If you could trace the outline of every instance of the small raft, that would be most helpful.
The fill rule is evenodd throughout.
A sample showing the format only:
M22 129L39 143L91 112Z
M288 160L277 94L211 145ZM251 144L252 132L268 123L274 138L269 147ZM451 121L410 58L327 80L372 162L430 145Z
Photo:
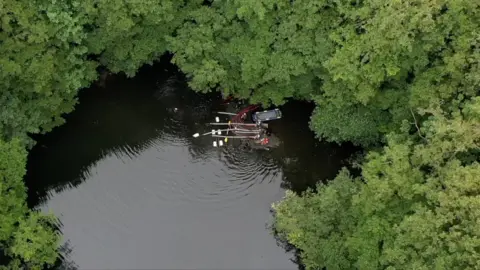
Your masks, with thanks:
M198 133L194 134L193 137L198 138L197 137L210 135L214 139L213 144L214 147L220 147L226 144L229 139L237 139L248 140L255 145L268 147L278 144L278 139L273 143L271 134L268 131L268 124L264 122L281 119L282 115L281 111L277 109L260 111L260 105L251 105L241 109L238 113L222 112L217 112L218 116L215 117L215 122L209 123L209 125L218 128L202 134ZM220 115L230 118L225 122L220 122Z

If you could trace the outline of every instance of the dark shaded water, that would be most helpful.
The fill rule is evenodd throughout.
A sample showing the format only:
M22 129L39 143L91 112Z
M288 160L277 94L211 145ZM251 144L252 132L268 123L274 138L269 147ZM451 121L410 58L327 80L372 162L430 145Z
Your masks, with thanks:
M83 92L75 112L67 117L67 123L45 136L38 138L39 144L30 152L27 182L31 206L55 213L60 219L64 240L70 249L63 260L68 268L93 269L294 269L298 267L290 260L294 256L279 246L267 227L271 221L270 204L281 199L285 188L303 190L318 180L332 178L341 166L341 161L350 155L352 149L318 142L308 128L308 118L313 107L302 103L292 103L282 108L284 119L272 124L272 128L282 141L281 147L269 151L248 150L231 145L221 148L212 148L212 138L192 138L192 133L208 131L205 124L214 118L212 112L223 109L218 96L196 94L188 89L182 77L174 68L157 65L143 69L135 79L126 79L118 76L109 80L104 88L93 88Z

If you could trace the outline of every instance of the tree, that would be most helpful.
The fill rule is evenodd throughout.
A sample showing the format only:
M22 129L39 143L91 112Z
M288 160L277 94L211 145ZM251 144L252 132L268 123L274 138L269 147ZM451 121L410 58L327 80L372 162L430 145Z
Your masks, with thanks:
M201 1L177 1L169 0L157 1L153 0L137 1L133 0L113 1L103 1L90 0L79 3L74 12L83 16L86 34L85 43L90 54L98 56L99 62L113 72L124 72L129 76L133 76L142 65L153 62L167 51L167 44L165 37L171 35L182 22L187 11L198 6Z
M11 260L9 266L11 270L16 265L24 264L33 269L40 269L45 263L52 265L58 257L57 248L59 244L59 236L54 231L52 227L55 221L54 216L46 216L34 211L30 211L26 205L26 190L23 181L27 154L23 142L19 139L15 138L9 142L0 141L0 214L2 217L0 220L0 248Z
M426 252L409 238L417 233L407 221L438 215L442 231L455 226L467 228L463 221L450 221L445 214L465 206L446 206L445 201L464 203L475 195L474 184L466 187L468 196L453 187L457 195L440 195L447 179L454 179L453 171L462 178L451 182L474 182L478 153L475 126L478 103L465 101L478 95L480 87L480 26L480 14L477 2L468 0L342 1L320 0L293 1L289 0L235 0L213 1L190 0L100 1L0 0L0 146L12 156L0 156L10 167L0 167L1 184L6 198L0 210L6 217L0 229L0 245L12 259L12 267L28 262L32 267L51 262L57 239L49 227L51 219L26 209L24 185L21 181L25 161L23 145L32 133L46 132L63 122L62 115L74 109L79 89L86 87L97 77L96 66L104 65L114 72L123 72L132 77L141 65L152 62L167 51L174 54L173 61L187 76L193 90L207 92L213 89L258 103L280 105L290 98L312 100L317 105L310 124L319 139L338 142L349 141L366 146L386 141L390 144L383 152L370 154L363 168L363 186L352 180L348 172L342 172L330 186L319 186L320 193L328 195L324 201L309 192L304 200L292 195L279 207L278 227L292 232L297 244L305 248L304 259L312 268L328 265L335 267L416 266L429 265L460 267L459 260L450 250L460 249L468 267L475 265L468 260L475 257L476 240L467 239L473 247L443 247ZM406 118L420 142L404 135L383 136L402 127ZM296 218L306 213L314 217L324 212L326 220L318 222L305 215L316 226L300 225ZM433 241L431 233L441 231L431 224L424 224L425 242ZM306 239L313 234L324 242L328 250ZM419 249L437 259L429 262L415 254ZM344 255L336 261L329 254L333 249ZM449 246L450 231L438 241ZM341 214L335 206L342 206L349 210ZM431 105L436 111L417 110ZM296 212L288 212L287 205L295 206ZM330 222L335 222L340 228L332 228ZM463 249L472 251L467 256ZM314 230L319 225L320 234Z
M431 102L455 107L456 101L476 95L480 86L479 67L480 57L477 39L479 34L479 16L477 4L469 0L386 1L377 0L355 1L290 1L284 0L283 1L215 1L210 5L189 12L188 19L169 39L169 50L175 54L173 61L190 77L190 85L194 90L209 91L213 88L256 102L279 104L292 97L312 100L317 103L318 107L312 118L312 127L319 138L337 142L346 141L367 145L377 142L382 135L398 129L403 119L410 118L410 110Z
M252 102L272 102L278 104L283 103L285 98L292 97L308 98L312 91L312 85L315 81L315 76L321 67L321 62L331 50L323 41L329 43L326 37L330 21L308 16L322 9L323 3L316 4L311 1L299 2L292 6L289 1L215 1L209 6L203 6L196 10L189 12L188 19L169 40L169 50L175 54L173 61L186 73L191 77L191 88L200 91L208 91L212 88L216 88L227 94L233 94L243 98L251 98Z
M87 48L81 44L85 37L82 26L78 24L79 16L70 12L71 3L67 1L56 2L40 1L19 1L8 0L0 2L0 17L2 21L0 35L0 84L1 91L0 100L0 135L7 140L13 137L20 137L25 138L27 133L38 133L42 131L48 131L55 126L63 122L61 115L73 110L78 89L87 86L96 76L95 70L96 64L86 60Z
M275 227L284 238L302 250L303 261L308 269L352 269L475 269L480 267L480 245L478 223L480 219L480 165L478 155L480 147L480 98L476 98L454 113L441 113L440 109L427 110L430 116L421 128L421 136L414 137L405 133L388 135L388 145L380 152L370 152L367 156L367 161L363 164L361 178L352 178L345 169L328 185L319 184L316 192L308 191L302 197L289 192L284 201L274 205L276 212Z

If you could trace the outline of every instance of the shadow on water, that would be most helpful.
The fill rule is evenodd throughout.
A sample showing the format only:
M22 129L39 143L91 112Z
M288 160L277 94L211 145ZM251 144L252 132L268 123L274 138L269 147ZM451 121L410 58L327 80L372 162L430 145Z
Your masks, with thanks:
M79 97L80 103L76 108L74 112L66 116L67 124L56 128L49 134L35 138L38 143L31 151L29 157L27 181L29 188L29 205L34 206L42 203L49 199L48 191L60 192L79 185L89 177L92 169L98 161L110 155L118 155L121 159L126 157L132 159L144 150L152 146L157 138L162 137L173 144L178 143L182 144L190 140L191 135L210 109L206 106L217 96L212 94L206 95L197 94L186 89L183 77L173 66L144 67L134 79L128 79L119 75L108 82L108 88L93 88L82 91ZM38 178L40 174L48 174L49 178ZM193 152L200 151L193 146ZM184 121L188 114L189 119ZM188 121L187 125L182 124ZM178 109L175 113L174 108Z
M192 138L193 133L208 131L207 123L212 121L214 111L222 110L221 97L216 94L198 94L188 89L183 76L173 65L157 64L152 67L144 67L133 80L117 75L108 80L105 88L94 87L80 93L80 102L75 111L66 117L68 123L37 139L38 143L29 154L27 181L30 206L54 211L63 223L58 225L66 239L62 249L62 269L133 267L140 268L158 267L163 268L213 267L291 269L292 265L279 260L287 258L277 252L267 229L258 227L269 219L271 202L281 199L283 189L292 189L299 192L315 185L317 181L333 178L345 160L353 151L353 147L322 143L315 139L308 127L308 121L314 105L293 101L282 106L283 120L271 123L272 131L283 141L279 147L268 151L246 150L231 145L221 148L212 148L212 138ZM139 255L127 245L133 242L141 246ZM151 249L165 256L151 255ZM176 253L185 253L185 257L176 258Z

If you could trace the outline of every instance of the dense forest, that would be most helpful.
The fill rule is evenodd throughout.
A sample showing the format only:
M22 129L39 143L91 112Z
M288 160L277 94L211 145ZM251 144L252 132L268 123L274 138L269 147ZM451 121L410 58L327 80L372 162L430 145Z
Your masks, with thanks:
M73 110L77 101L77 93L97 79L99 67L133 76L140 66L151 63L167 52L173 55L172 61L187 75L190 87L197 92L218 91L257 103L281 105L292 98L315 102L316 108L311 118L310 126L319 139L339 143L348 141L364 147L368 153L358 165L359 176L343 169L335 179L303 194L288 193L285 199L274 206L276 213L275 228L281 236L300 250L303 264L309 269L475 269L480 268L480 147L480 99L476 97L480 89L480 1L464 0L204 0L0 0L0 214L0 249L9 269L25 266L34 269L53 264L58 256L59 236L51 226L55 218L28 209L23 179L28 149L34 144L31 135L46 132L63 123L62 115Z

